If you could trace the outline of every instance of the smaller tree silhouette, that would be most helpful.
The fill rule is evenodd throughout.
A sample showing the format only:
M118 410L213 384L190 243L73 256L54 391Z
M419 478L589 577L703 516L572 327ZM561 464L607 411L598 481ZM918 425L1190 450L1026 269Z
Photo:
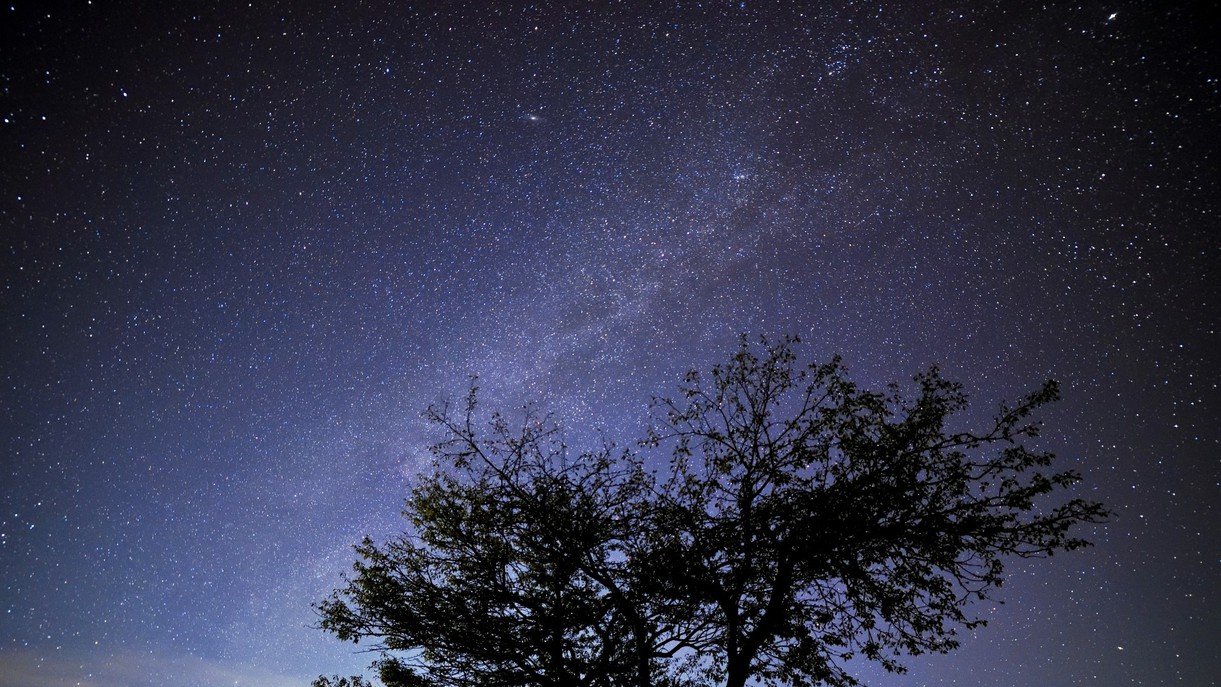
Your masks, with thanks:
M347 641L375 638L383 659L376 664L384 683L410 685L522 685L589 686L679 684L658 661L675 655L684 647L665 600L641 593L631 563L644 539L651 481L636 457L607 444L597 451L570 457L557 425L530 407L514 427L502 416L493 416L487 436L476 431L476 388L472 386L464 408L456 413L448 405L430 408L425 416L445 429L446 439L432 448L438 470L422 478L407 500L404 513L413 530L380 546L368 538L356 547L359 559L346 586L318 605L322 628Z
M311 687L372 687L372 685L360 676L342 677L335 675L328 677L321 675L311 683ZM388 685L387 687L398 687L396 686Z

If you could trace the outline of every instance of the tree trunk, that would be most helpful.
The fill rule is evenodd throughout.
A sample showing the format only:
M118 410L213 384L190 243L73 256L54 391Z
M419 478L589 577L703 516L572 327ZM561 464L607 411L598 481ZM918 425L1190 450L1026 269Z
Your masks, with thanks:
M744 687L750 675L749 668L749 661L744 661L739 657L730 659L727 666L726 679L726 687Z

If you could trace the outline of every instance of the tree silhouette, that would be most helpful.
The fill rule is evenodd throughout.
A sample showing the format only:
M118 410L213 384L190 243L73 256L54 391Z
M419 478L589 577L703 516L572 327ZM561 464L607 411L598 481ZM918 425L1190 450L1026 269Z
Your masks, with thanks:
M798 368L792 339L750 346L744 338L737 353L709 377L690 372L675 399L654 400L654 424L641 448L670 450L669 469L659 475L646 470L640 455L612 447L570 457L556 423L529 408L518 426L494 415L487 438L476 432L474 388L459 414L444 406L428 411L448 437L433 449L439 467L413 490L405 509L414 531L380 546L367 539L359 545L354 577L318 607L322 628L346 640L375 639L387 685L670 685L718 683L739 687L753 679L769 685L854 685L844 663L858 655L900 672L902 656L957 648L956 631L984 624L966 611L1002 584L1006 558L1039 557L1087 545L1068 533L1075 524L1101 521L1107 514L1101 505L1077 499L1048 503L1042 498L1077 481L1074 471L1046 472L1054 457L1023 445L1039 433L1032 413L1058 396L1051 381L1013 406L1005 406L981 432L951 431L949 421L968 405L963 389L933 369L916 377L917 394L906 400L895 386L885 393L863 391L849 380L840 361Z
M673 615L666 601L640 592L632 562L642 544L648 523L639 506L650 501L651 481L636 457L607 445L595 452L570 457L557 425L530 408L513 428L503 416L493 416L487 438L475 430L476 389L472 387L463 411L455 413L448 406L428 409L427 417L445 429L448 438L432 448L439 469L421 480L407 500L405 512L414 530L381 546L366 538L356 549L359 557L347 585L318 606L322 628L345 640L377 639L376 650L387 656L378 665L385 682L389 671L402 684L587 686L679 684L659 662L682 651L682 639L667 621Z
M655 521L651 578L662 583L657 594L696 600L696 616L708 632L710 677L738 687L754 677L769 685L856 685L842 662L859 655L901 672L897 656L956 649L956 628L983 625L966 614L966 606L1002 584L1005 557L1039 557L1087 545L1068 533L1074 523L1102 521L1106 511L1098 504L1075 499L1047 508L1035 500L1080 479L1073 471L1044 474L1054 456L1026 448L1021 442L1039 434L1031 413L1059 396L1052 381L1014 406L1005 406L983 433L949 432L947 422L968 404L961 385L943 379L935 368L917 377L918 394L906 401L895 387L885 394L863 391L847 379L840 361L798 370L789 338L757 355L745 341L729 364L714 369L707 389L699 373L689 373L678 400L660 399L649 443L673 442L672 470L650 506Z

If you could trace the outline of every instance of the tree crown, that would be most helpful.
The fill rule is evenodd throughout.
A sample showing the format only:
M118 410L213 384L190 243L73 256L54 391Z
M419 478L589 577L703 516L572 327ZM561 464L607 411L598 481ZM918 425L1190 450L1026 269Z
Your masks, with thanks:
M1038 433L1035 411L1059 398L1053 381L1001 410L981 431L950 431L953 417L968 406L964 389L933 368L915 377L915 393L864 391L850 380L840 360L799 368L793 338L751 345L744 337L734 357L708 374L688 373L675 399L654 399L654 425L640 444L646 452L669 447L669 469L650 472L639 454L606 443L596 450L572 456L552 418L528 407L517 424L494 414L485 433L479 429L475 386L459 410L444 405L427 411L446 436L433 450L439 469L421 479L405 503L412 531L379 546L368 538L358 546L353 578L318 606L322 628L347 641L375 639L382 679L389 685L681 685L715 681L738 687L753 679L773 685L857 684L844 665L858 655L902 672L901 656L954 650L959 629L983 625L968 606L1002 586L1007 559L1041 557L1087 545L1071 529L1106 518L1102 505L1075 498L1048 504L1046 497L1080 479L1073 470L1049 471L1053 455L1026 446Z

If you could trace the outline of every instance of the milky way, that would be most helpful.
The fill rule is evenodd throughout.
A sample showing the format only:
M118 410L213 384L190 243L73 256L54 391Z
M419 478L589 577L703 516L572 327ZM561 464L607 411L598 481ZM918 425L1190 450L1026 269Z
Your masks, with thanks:
M862 663L858 674L874 686L1211 684L1218 674L1219 393L1217 152L1221 78L1213 19L1169 3L1089 3L1028 10L1011 3L850 3L800 10L750 2L683 3L649 10L613 3L360 3L338 10L307 2L151 4L18 2L0 9L0 315L5 334L0 362L0 685L303 685L320 673L360 673L370 658L312 628L312 604L337 585L359 537L400 531L399 505L435 437L418 415L429 403L463 394L476 373L488 408L510 410L531 399L555 413L576 442L640 437L650 395L673 392L683 372L725 359L740 333L802 336L805 361L841 353L857 381L878 386L937 364L973 392L975 421L1051 376L1063 382L1066 399L1047 413L1046 445L1086 476L1078 491L1115 509L1113 521L1088 532L1096 548L1014 566L1000 603L974 607L991 625L966 637L960 652L911 660L911 675L890 676Z

